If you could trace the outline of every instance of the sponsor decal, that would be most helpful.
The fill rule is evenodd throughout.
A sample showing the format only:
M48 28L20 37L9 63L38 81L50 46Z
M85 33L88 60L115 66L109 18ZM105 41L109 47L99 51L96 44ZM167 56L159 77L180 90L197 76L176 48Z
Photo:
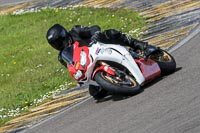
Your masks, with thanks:
M95 54L98 55L99 53L103 54L107 54L111 55L112 54L112 50L109 48L104 49L102 48L97 48Z
M100 53L101 49L99 48L97 48L95 54L98 55Z

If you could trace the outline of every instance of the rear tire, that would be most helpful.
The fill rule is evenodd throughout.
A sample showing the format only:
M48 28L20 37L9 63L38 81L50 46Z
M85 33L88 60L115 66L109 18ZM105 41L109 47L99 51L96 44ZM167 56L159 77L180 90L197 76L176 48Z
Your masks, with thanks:
M141 92L142 90L140 86L135 80L135 79L127 75L130 80L130 81L134 82L134 85L130 86L132 85L121 85L116 82L113 82L111 78L113 77L109 75L107 75L107 73L103 71L100 71L96 73L94 78L97 83L106 90L111 93L114 94L126 95L129 96L134 95Z

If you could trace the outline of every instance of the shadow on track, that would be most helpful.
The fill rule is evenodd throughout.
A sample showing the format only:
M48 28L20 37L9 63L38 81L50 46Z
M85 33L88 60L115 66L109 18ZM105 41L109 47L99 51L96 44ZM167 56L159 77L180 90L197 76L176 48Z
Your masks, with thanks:
M136 94L131 96L118 95L114 94L116 95L111 95L109 94L105 97L101 99L99 99L95 102L97 103L100 103L105 102L110 100L117 101L118 101L130 98L131 97L135 96L141 93L146 89L150 87L160 81L163 80L163 79L168 77L170 75L165 75L167 76L162 76L158 78L153 80L145 85L143 87L142 91ZM175 73L181 70L182 68L183 67L178 67L174 73Z

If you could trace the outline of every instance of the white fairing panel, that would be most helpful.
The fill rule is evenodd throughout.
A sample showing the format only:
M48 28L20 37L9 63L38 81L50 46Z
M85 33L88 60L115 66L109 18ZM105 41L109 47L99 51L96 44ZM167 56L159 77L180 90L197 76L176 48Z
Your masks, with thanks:
M91 66L96 63L99 60L104 60L113 61L123 65L124 66L129 70L136 79L137 82L141 85L143 84L145 80L144 77L141 72L138 66L135 62L131 55L130 54L125 47L118 45L109 44L105 44L98 42L97 43L92 45L93 46L89 48L90 50L90 54L94 60L93 63L88 66L89 69L94 67ZM88 76L91 74L87 74Z

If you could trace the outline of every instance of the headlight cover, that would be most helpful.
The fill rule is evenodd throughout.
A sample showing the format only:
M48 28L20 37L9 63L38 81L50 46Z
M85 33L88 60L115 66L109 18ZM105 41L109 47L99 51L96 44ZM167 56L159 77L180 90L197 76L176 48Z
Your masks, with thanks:
M73 75L76 80L77 80L81 77L82 77L83 74L82 73L79 69L74 75Z
M84 67L86 65L87 61L86 53L83 51L81 51L80 56L80 64Z

